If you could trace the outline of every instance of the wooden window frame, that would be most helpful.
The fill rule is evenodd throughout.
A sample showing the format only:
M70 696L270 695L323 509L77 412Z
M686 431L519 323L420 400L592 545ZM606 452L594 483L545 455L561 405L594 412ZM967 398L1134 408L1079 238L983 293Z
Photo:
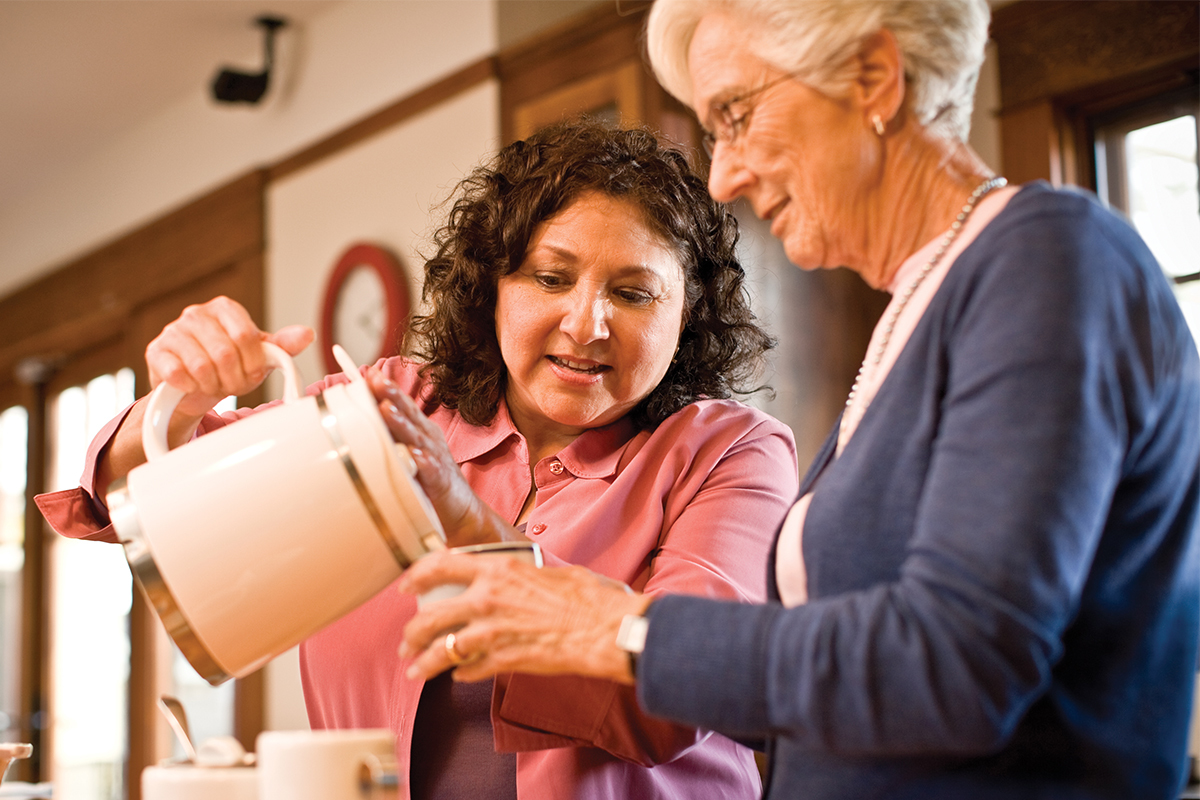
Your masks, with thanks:
M1057 186L1069 184L1096 189L1091 120L1111 110L1198 85L1200 57L1200 5L1193 0L1021 0L995 9L990 34L996 45L1000 74L1002 171L1014 185L1042 178Z

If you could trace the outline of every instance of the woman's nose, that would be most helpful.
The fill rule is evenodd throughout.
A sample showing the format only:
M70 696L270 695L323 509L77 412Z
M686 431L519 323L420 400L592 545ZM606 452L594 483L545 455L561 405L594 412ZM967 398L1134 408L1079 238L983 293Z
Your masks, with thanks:
M708 188L711 196L719 202L730 202L743 194L753 177L743 162L735 147L726 142L718 142L713 152L708 181Z
M606 338L608 334L609 303L601 296L585 291L574 291L567 298L568 306L565 311L561 325L562 330L580 344L586 344L596 340Z

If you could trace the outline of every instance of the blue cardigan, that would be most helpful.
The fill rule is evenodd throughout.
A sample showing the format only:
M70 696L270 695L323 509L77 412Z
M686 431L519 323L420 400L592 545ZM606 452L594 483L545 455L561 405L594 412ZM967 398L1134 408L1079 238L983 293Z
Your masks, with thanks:
M651 605L648 644L638 668L639 697L650 713L770 744L769 798L1055 798L1171 798L1182 784L1200 625L1200 362L1186 325L1155 259L1131 228L1089 196L1036 183L1022 189L956 261L842 455L833 459L833 434L800 490L814 492L802 543L811 602L793 610L670 596Z

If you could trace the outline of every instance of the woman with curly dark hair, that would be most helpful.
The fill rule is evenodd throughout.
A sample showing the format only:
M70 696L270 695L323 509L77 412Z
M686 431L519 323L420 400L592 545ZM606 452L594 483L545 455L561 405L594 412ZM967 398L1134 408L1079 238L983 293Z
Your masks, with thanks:
M639 427L651 428L695 400L751 392L746 383L756 375L763 354L775 344L755 322L743 288L744 274L736 255L737 226L726 208L708 201L705 181L693 174L682 152L663 147L651 133L641 130L614 131L604 126L563 123L504 149L491 165L480 167L462 183L447 224L436 236L437 254L427 262L423 296L432 311L412 321L409 347L427 366L439 402L458 410L472 425L490 422L505 390L506 370L494 329L498 282L520 268L536 228L581 195L594 191L638 206L648 228L675 252L684 276L684 326L667 373L632 412Z
M533 540L549 565L577 565L638 592L695 594L750 602L764 600L768 543L799 488L794 443L785 425L729 397L752 389L763 355L772 343L752 317L735 249L737 225L690 170L685 157L646 132L575 121L508 146L461 182L425 270L424 314L412 320L405 357L386 359L365 371L394 437L411 448L420 481L446 529L448 545ZM397 754L411 798L754 798L761 788L751 751L709 731L657 720L642 713L631 689L611 681L507 673L479 685L454 682L448 672L424 682L408 677L409 662L396 656L404 625L416 613L415 597L392 590L382 593L301 645L301 676L313 728L388 728L397 735ZM268 339L295 354L311 340L312 331L296 326L267 335L233 302L220 298L186 310L146 350L152 383L166 381L190 392L174 413L172 439L181 440L255 412L211 413L218 399L257 387L266 373L260 342ZM57 507L90 508L89 514L44 512L58 530L68 536L111 537L102 489L142 461L139 402L98 435L82 488ZM467 658L447 635L445 649L455 661Z

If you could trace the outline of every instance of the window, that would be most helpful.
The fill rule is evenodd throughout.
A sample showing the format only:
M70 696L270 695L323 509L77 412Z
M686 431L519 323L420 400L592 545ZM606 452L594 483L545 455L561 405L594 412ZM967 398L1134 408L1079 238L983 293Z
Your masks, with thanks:
M129 617L132 600L132 580L120 546L53 537L50 541L51 645L50 709L52 717L52 776L56 794L80 800L118 800L125 796L125 763L128 756L128 711L130 656ZM51 430L53 445L49 487L51 491L77 486L90 440L109 419L134 400L134 374L129 368L112 375L102 375L81 386L65 389L54 399Z
M1198 157L1200 102L1193 87L1184 92L1158 98L1099 117L1095 125L1095 171L1098 196L1129 217L1175 285L1176 294L1195 337L1200 338L1200 161Z

